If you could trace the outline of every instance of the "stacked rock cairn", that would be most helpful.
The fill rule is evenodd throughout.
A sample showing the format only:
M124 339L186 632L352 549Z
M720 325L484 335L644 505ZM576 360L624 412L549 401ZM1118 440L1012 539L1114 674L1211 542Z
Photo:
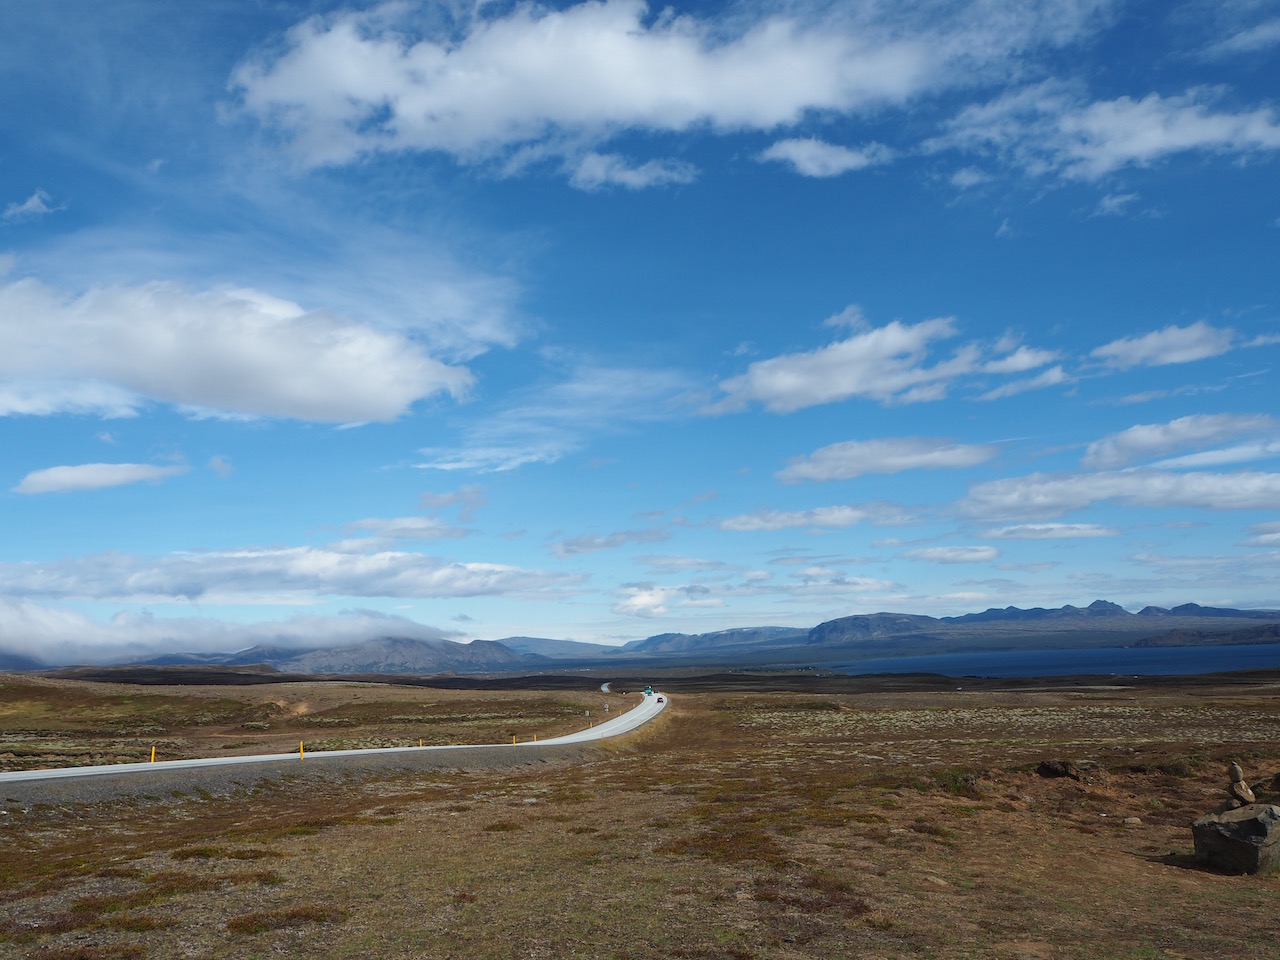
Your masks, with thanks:
M1233 761L1228 769L1231 780L1229 791L1231 802L1230 807L1235 808L1256 802L1256 797L1250 786L1245 781L1245 777L1242 769L1238 762Z

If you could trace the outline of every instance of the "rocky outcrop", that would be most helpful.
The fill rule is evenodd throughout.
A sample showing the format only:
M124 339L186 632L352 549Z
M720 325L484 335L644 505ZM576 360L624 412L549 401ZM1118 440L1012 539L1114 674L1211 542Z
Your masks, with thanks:
M1227 872L1251 874L1280 867L1280 807L1267 804L1250 804L1238 808L1200 818L1193 825L1193 838L1197 858L1211 867Z

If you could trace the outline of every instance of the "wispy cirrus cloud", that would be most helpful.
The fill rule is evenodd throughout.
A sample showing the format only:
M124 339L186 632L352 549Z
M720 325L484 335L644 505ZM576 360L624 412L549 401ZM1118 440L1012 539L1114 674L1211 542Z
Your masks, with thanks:
M719 528L726 531L745 532L775 531L798 528L843 528L862 522L871 516L866 509L847 505L838 505L795 511L763 510L722 519L718 523Z
M185 464L160 465L125 463L92 463L88 464L50 467L30 472L13 488L13 492L27 495L104 489L144 482L154 483L187 473L190 468Z
M986 531L983 535L990 539L1033 540L1054 540L1087 539L1117 536L1122 532L1116 528L1097 524L1083 523L1025 523L1007 526Z
M927 142L926 149L992 154L1034 176L1054 175L1091 182L1130 167L1146 167L1179 154L1197 152L1241 157L1280 149L1280 118L1271 107L1237 110L1218 106L1222 91L1212 88L1193 88L1181 95L1167 97L1154 93L1138 98L1124 96L1111 100L1088 101L1077 87L1056 80L1012 90L987 103L970 105L961 111L943 134Z
M785 483L796 483L804 480L823 481L854 478L866 474L891 474L916 469L962 468L982 464L997 455L999 448L992 444L958 444L948 440L935 438L908 437L857 441L847 441L826 446L805 457L796 458L775 476Z
M975 516L995 518L1052 517L1101 502L1111 502L1133 507L1224 510L1235 509L1270 509L1280 502L1280 474L1250 471L1227 473L1191 472L1181 474L1152 468L1086 473L1040 473L986 482L973 486L961 503L962 509Z
M65 208L54 204L51 197L44 189L37 189L31 196L21 203L15 202L9 203L5 208L0 218L5 223L13 223L36 219Z
M1264 414L1196 414L1157 424L1140 424L1090 443L1080 464L1087 468L1106 469L1154 459L1179 451L1213 446L1245 436L1280 435L1280 420Z
M1158 366L1187 363L1221 355L1230 351L1236 344L1237 338L1235 332L1228 328L1216 328L1202 321L1183 327L1171 326L1145 334L1117 339L1094 349L1091 353L1092 357L1116 368L1127 369L1138 366Z
M906 551L905 556L911 559L947 564L979 563L995 560L999 555L999 550L994 547L982 545L972 546L942 546L923 548Z

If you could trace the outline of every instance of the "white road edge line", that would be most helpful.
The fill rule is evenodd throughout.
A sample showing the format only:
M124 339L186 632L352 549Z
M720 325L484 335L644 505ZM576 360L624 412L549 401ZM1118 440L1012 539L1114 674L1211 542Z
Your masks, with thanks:
M0 773L0 783L118 774L137 774L217 766L249 764L277 761L321 761L361 755L381 755L407 753L440 752L463 749L481 750L510 747L514 744L487 744L477 745L456 744L416 747L368 748L294 753L189 759L4 772ZM513 745L524 748L536 748L588 742L617 736L630 732L657 716L666 706L666 694L656 692L645 696L638 706L612 719L578 732L544 740L526 741Z

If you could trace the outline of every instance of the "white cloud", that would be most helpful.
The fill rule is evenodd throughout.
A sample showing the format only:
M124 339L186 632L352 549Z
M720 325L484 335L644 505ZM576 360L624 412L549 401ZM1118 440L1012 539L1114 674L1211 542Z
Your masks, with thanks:
M1031 391L1067 383L1070 379L1061 366L1054 366L1036 376L1013 381L983 393L978 399L985 401L991 401L1008 397Z
M229 458L222 455L215 455L210 458L207 465L212 470L222 479L228 479L234 472L234 467Z
M990 174L973 167L964 167L952 174L949 181L959 189L964 190L989 182L992 178Z
M670 538L669 532L662 528L649 528L636 530L619 531L606 535L582 535L564 540L554 546L557 556L567 557L585 553L617 548L630 543L650 543L666 541Z
M1186 363L1221 355L1231 350L1236 340L1235 332L1229 328L1216 328L1201 320L1184 327L1174 325L1142 335L1117 339L1092 350L1091 356L1117 368L1126 369L1136 366L1156 366Z
M1256 546L1280 547L1280 522L1270 522L1253 525L1250 529L1255 535L1244 541L1245 545Z
M139 286L94 288L79 296L65 294L29 278L0 287L0 335L7 347L0 355L0 413L94 412L113 417L135 412L145 398L215 413L337 422L395 419L417 401L438 392L463 395L473 379L465 368L444 365L404 335L352 322L255 291L226 289L192 292L175 283L154 282Z
M940 546L907 551L905 555L912 559L948 564L974 563L991 561L999 557L999 549L989 546Z
M1021 345L1005 356L983 363L980 368L982 372L994 374L1013 374L1025 372L1045 366L1058 358L1058 352Z
M21 203L14 202L7 205L0 219L7 223L24 221L40 217L65 208L50 205L51 197L44 189L37 189L27 200Z
M1035 540L1079 539L1117 536L1121 533L1118 529L1095 524L1081 523L1027 523L1008 526L988 531L984 534L987 538L996 539Z
M466 537L471 532L455 526L437 517L412 516L395 518L370 518L343 525L344 529L351 532L363 532L368 534L368 541L379 544L389 544L399 541L430 541Z
M776 142L760 154L761 161L775 161L789 163L797 173L808 177L825 178L889 162L893 157L893 151L883 145L874 143L855 149L833 144L814 138L792 138Z
M425 469L501 472L536 463L552 463L579 449L588 434L617 432L634 423L664 421L688 409L693 384L681 373L669 370L578 365L569 370L562 381L517 391L498 411L486 411L466 427L461 445L455 448L429 448L419 451L429 459L418 466Z
M847 505L840 505L788 512L772 510L764 510L722 519L718 525L721 530L748 532L771 531L804 527L813 528L841 528L850 526L867 519L870 515L867 510Z
M817 114L849 114L908 102L918 95L1017 71L1016 58L1030 48L1066 44L1095 27L1107 0L1031 5L993 0L977 7L927 4L917 9L876 3L807 8L794 5L714 19L651 10L640 0L603 0L554 9L524 3L489 16L487 4L455 8L448 30L431 31L412 4L384 4L368 10L312 17L290 29L281 45L235 69L230 82L243 110L277 132L309 164L345 163L372 152L441 151L468 163L520 153L573 156L625 130L660 132L776 131Z
M997 454L999 448L991 444L977 445L957 444L945 439L909 437L843 442L823 447L806 457L797 458L775 475L780 481L791 483L807 480L822 481L854 478L868 473L891 474L913 469L963 468L986 462Z
M1194 151L1241 156L1280 148L1280 119L1270 107L1236 112L1214 108L1219 91L1197 87L1180 96L1164 97L1154 93L1136 100L1128 96L1084 104L1075 89L1052 81L1007 93L993 102L966 107L951 123L947 132L926 144L930 150L953 149L993 153L1037 176L1052 173L1079 180L1095 180L1130 166L1146 167L1175 154Z
M450 561L413 552L382 550L360 553L340 543L322 547L285 547L182 553L150 558L116 553L98 554L46 562L0 563L0 594L34 599L78 599L153 602L191 601L248 604L305 603L324 597L454 598L459 597L520 595L574 583L578 578L495 563Z
M464 484L456 490L443 493L426 492L421 495L419 501L423 509L436 513L457 507L459 519L464 522L470 522L476 511L487 504L483 486L472 484Z
M938 318L911 325L894 321L884 326L858 332L848 338L810 352L784 355L752 363L744 374L722 381L719 388L727 395L710 409L710 413L740 410L752 402L759 402L772 412L789 413L810 406L838 401L857 396L884 402L906 403L940 399L945 393L949 381L962 374L972 372L980 362L977 346L964 344L951 358L927 367L927 355L933 342L954 337L956 330L953 318Z
M307 648L343 645L388 636L428 640L448 639L450 634L405 618L371 611L349 611L330 616L300 615L279 621L236 623L203 617L157 617L147 612L118 614L105 624L77 612L45 606L31 601L0 597L0 636L5 637L4 649L52 665L75 663L104 663L147 658L177 651L200 652L232 652L256 645L290 648Z
M1122 194L1107 194L1102 197L1092 215L1093 217L1123 215L1127 209L1135 200L1139 199L1139 195L1135 193L1124 193Z
M1280 456L1280 440L1269 440L1233 445L1228 447L1189 454L1155 462L1152 466L1162 469L1195 469L1269 459Z
M671 606L686 608L700 608L723 607L725 602L720 598L712 596L709 588L699 584L674 587L666 587L647 582L621 585L619 592L622 596L612 607L613 612L622 615L644 618L650 618L665 615Z
M39 494L57 492L92 490L127 485L142 482L156 482L188 472L189 468L184 464L163 467L154 465L126 463L93 463L87 464L46 468L29 473L13 488L13 492L24 494Z
M1083 466L1093 469L1117 467L1140 461L1154 459L1176 451L1211 446L1243 436L1280 432L1280 422L1271 416L1256 414L1201 414L1179 418L1163 424L1140 424L1091 443L1081 461Z
M1036 474L987 482L974 486L960 506L971 514L988 517L1048 517L1083 508L1097 502L1112 502L1134 507L1200 509L1270 509L1280 502L1280 474L1245 471L1233 473L1173 473L1163 470L1136 469L1093 473Z
M1280 44L1280 18L1274 18L1238 32L1222 41L1211 46L1206 52L1210 57L1230 57L1245 53L1255 53Z
M669 184L687 184L696 179L697 169L687 162L668 160L653 160L637 165L630 164L625 158L615 154L603 154L591 152L575 160L570 184L583 190L592 191L608 186L619 186L634 190Z

